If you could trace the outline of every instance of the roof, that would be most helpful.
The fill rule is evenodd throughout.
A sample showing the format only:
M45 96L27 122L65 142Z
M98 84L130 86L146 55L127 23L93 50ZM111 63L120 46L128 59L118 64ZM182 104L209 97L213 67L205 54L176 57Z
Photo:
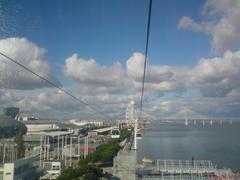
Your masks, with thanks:
M40 135L47 136L55 137L58 136L63 136L73 134L73 131L53 131L51 132L40 132Z
M113 129L113 127L108 127L106 128L97 129L91 130L95 132L101 133L109 131Z
M68 135L73 134L73 131L59 131L43 132L43 131L38 134L35 134L25 135L24 138L26 141L31 141L31 140L35 141L34 140L38 141L39 140L40 142L41 136L49 136L51 137L64 136Z

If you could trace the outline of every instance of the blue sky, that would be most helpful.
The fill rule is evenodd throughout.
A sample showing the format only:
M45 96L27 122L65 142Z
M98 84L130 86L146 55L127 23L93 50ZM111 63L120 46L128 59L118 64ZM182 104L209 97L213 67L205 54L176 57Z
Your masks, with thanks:
M2 0L0 4L0 50L11 54L20 61L26 58L26 62L41 74L48 74L50 78L55 77L64 87L91 102L88 98L96 94L101 101L119 98L122 99L121 103L126 103L129 99L129 94L136 92L131 89L138 90L139 82L141 78L142 68L141 64L145 47L148 4L148 0L73 0L69 1L63 0L28 0L12 1ZM149 58L147 90L147 95L155 96L156 94L164 98L158 98L155 103L156 109L153 113L166 110L168 114L185 105L206 114L210 114L209 108L216 107L220 101L225 103L236 104L231 98L239 94L239 86L236 82L239 76L236 62L240 61L238 55L240 36L237 20L240 16L237 12L240 2L234 0L230 2L226 0L220 2L213 0L186 0L182 1L176 0L153 0L152 14L149 47ZM4 85L14 82L18 85L7 86L4 91L14 91L14 88L33 91L44 86L38 84L32 79L27 79L20 73L22 79L16 80L15 76L12 81L10 75L7 83L0 78ZM238 104L228 109L224 106L216 109L216 114L224 109L228 113L236 112ZM32 58L38 58L40 66L32 66ZM12 105L22 103L12 100L5 103ZM40 47L47 50L46 54L41 54ZM197 97L201 101L200 105L194 101ZM21 52L28 52L32 49L28 56ZM31 100L26 100L25 104L31 104ZM178 108L174 104L174 100L179 103ZM41 99L41 94L34 92L34 96L38 94ZM45 64L45 69L38 68ZM117 61L123 66L116 65ZM10 70L3 69L3 73ZM31 81L31 85L25 83ZM209 105L204 108L205 103ZM230 27L230 30L223 27ZM215 62L216 57L220 58ZM48 70L49 66L53 71Z
M121 1L117 0L109 1L111 0L70 1L72 2L58 0L54 1L43 0L35 1L10 1L6 1L1 4L6 7L10 15L15 20L11 23L17 22L12 33L11 30L7 36L11 37L13 35L20 37L26 37L33 42L48 50L46 57L53 66L55 71L59 77L60 75L58 64L64 64L64 59L74 53L78 53L85 58L94 58L100 63L108 66L112 65L115 61L120 61L124 66L126 60L134 52L144 52L146 32L147 8L148 4L146 0L125 0ZM185 14L198 19L199 12L204 1L201 0L197 1L188 0L184 1L166 1L153 0L152 22L149 49L149 57L152 64L182 65L193 66L199 58L209 55L210 44L205 35L182 31L177 28L179 19ZM16 6L19 10L11 9ZM0 36L6 37L5 33Z

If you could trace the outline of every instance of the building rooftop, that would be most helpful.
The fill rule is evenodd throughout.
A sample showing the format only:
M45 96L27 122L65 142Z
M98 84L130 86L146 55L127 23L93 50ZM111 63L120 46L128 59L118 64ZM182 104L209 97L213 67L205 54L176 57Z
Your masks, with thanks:
M54 131L50 132L40 132L40 135L47 136L55 137L60 136L64 136L68 135L73 134L73 131Z
M113 129L113 127L109 127L105 128L90 130L96 132L101 133L109 131Z

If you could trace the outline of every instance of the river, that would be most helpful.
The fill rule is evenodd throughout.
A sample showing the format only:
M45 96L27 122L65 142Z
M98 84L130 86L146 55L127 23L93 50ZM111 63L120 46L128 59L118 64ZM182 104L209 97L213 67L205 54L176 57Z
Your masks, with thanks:
M191 125L186 126L183 124L150 124L146 126L146 130L143 136L142 140L139 140L138 161L140 162L143 157L149 158L154 160L159 159L175 159L190 160L193 158L197 160L210 160L220 168L226 167L230 168L234 171L240 171L240 122L234 122L231 126L227 123L223 123L222 127L219 123L212 124L214 126L206 125L204 126L199 124L195 126Z

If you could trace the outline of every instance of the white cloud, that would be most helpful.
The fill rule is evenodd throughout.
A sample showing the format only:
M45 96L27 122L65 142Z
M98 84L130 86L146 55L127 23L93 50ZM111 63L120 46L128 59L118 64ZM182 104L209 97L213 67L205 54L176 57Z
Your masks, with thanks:
M168 113L172 111L173 102L170 100L166 100L168 101L164 101L162 102L160 107L162 111L167 112Z
M128 89L131 84L129 82L125 72L121 64L116 62L113 66L109 67L104 66L97 64L95 60L93 59L88 59L88 60L80 58L77 54L73 54L73 55L65 60L65 64L63 68L64 73L67 77L72 79L75 80L80 89L84 93L120 93Z
M163 65L155 65L147 64L146 81L146 90L150 92L175 92L189 88L199 88L203 96L216 97L221 97L225 96L235 89L240 87L240 51L226 51L222 57L204 58L200 59L196 65L196 66L191 69L184 67L175 67ZM140 90L142 83L142 73L144 62L144 55L140 53L134 53L127 61L127 72L130 78L134 80L135 87Z
M84 114L88 113L88 115L93 115L87 110L86 106L76 101L71 97L67 95L62 92L52 88L43 88L45 89L31 90L0 90L0 101L2 102L2 106L12 106L19 107L22 115L32 115L39 114L39 117L55 117L59 118L68 117L72 117L76 114L80 114L84 115Z
M100 94L139 93L141 88L142 82L143 70L144 58L144 54L136 52L126 61L126 69L123 68L121 64L117 62L113 66L109 67L104 66L100 65L93 59L84 59L80 58L77 54L74 54L70 57L65 60L65 64L63 67L63 71L65 76L75 81L81 94ZM145 84L146 92L158 92L156 93L168 92L181 91L185 89L185 83L186 73L188 72L187 68L181 67L173 67L165 65L155 65L147 64L146 79Z
M203 7L202 13L204 20L200 22L194 21L191 17L185 16L182 17L179 22L179 28L189 29L198 32L203 32L212 35L212 48L217 51L226 50L235 45L239 45L240 39L240 25L239 21L240 17L240 0L207 0Z
M0 39L0 51L20 63L26 66L36 73L57 84L58 85L60 84L52 74L50 66L47 61L44 60L44 55L46 50L39 47L25 38L9 38L5 39ZM4 57L0 55L0 88L13 89L32 89L44 87L49 85L38 78L12 62L11 62Z
M183 90L185 86L184 81L185 76L186 68L180 67L173 67L165 65L152 65L148 63L147 62L146 79L146 86L145 84L146 90L162 92L175 91ZM133 53L133 54L127 61L127 72L130 78L131 77L134 81L135 87L140 90L142 84L142 80L144 63L144 55L140 53Z
M0 90L0 99L1 105L6 106L12 106L19 107L22 115L35 115L39 117L46 118L44 117L68 118L107 118L103 116L90 109L83 104L75 100L71 97L67 95L60 91L50 88L46 88L39 90ZM87 102L93 107L97 109L99 112L103 112L109 116L114 115L114 117L124 117L126 105L135 96L131 95L113 94L98 94L94 95L82 95L78 97ZM77 95L79 91L72 91L73 94Z
M147 64L146 81L146 89L144 105L144 111L159 117L164 117L169 116L174 113L181 112L181 107L191 107L190 109L201 114L208 114L210 110L217 114L238 114L237 110L240 106L238 102L240 98L239 94L240 84L240 51L233 52L228 50L222 57L204 58L200 59L197 65L191 69L184 67L175 67L164 65L159 65ZM126 62L126 70L119 62L109 67L100 65L93 59L82 59L76 54L66 59L63 69L65 75L76 82L78 88L70 90L73 94L97 108L98 110L107 114L124 118L124 112L129 101L133 98L139 102L139 90L141 86L144 59L144 55L140 53L134 53ZM102 117L95 113L63 93L50 88L43 89L29 90L10 90L0 91L0 101L5 105L20 107L24 113L34 114L39 113L41 117L45 116L52 117L75 117L87 118L88 117ZM193 95L186 98L179 96L174 97L170 96L158 96L166 92L179 92L185 88L200 88L203 97ZM31 57L22 58L33 68L38 67L36 70L43 70L35 65L32 60L35 54L40 63L43 61L44 50L42 50L43 55L39 56L39 50L37 47L35 53L33 48ZM27 85L25 80L23 84L27 87L42 87L41 85L36 86L37 82ZM50 71L48 63L44 70ZM12 53L18 57L22 53ZM20 80L30 77L21 76Z
M185 29L189 29L193 31L199 32L203 32L207 33L211 31L211 29L209 29L210 24L208 24L204 23L200 24L194 21L191 17L185 16L183 16L180 20L178 26L180 28Z
M233 52L229 51L223 54L225 55L222 57L218 57L206 59L201 59L195 67L195 68L191 70L190 75L190 83L195 87L199 87L201 91L204 96L224 96L231 92L234 89L240 87L240 51Z

